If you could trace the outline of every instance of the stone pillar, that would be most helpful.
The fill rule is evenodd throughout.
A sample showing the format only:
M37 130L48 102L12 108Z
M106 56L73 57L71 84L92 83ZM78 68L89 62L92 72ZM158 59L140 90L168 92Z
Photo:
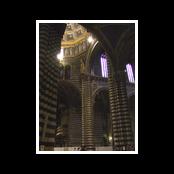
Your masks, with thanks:
M113 72L109 58L107 61L108 65L108 84L109 88L110 108L111 112L112 128L113 146L113 150L121 151L122 150L134 150L133 133L132 135L131 123L129 114L128 110L128 106L126 88L126 82L124 76L124 71L117 72L116 77L116 81Z
M45 94L44 95L44 90L41 89L43 89L47 86L46 85L43 81L42 79L46 76L46 74L44 70L46 66L46 58L48 46L49 36L49 25L47 24L39 24L39 81L40 79L39 86L39 92L40 106L39 123L39 128L41 133L40 134L40 144L43 148L44 144L43 143L44 141L47 124L48 118L47 112L46 114L45 110L45 106L43 101L42 100ZM43 94L42 92L43 90Z
M134 144L134 138L131 125L131 121L130 114L128 108L128 100L127 96L126 83L125 72L123 71L118 71L116 75L116 86L117 86L116 90L117 98L116 102L117 114L117 132L120 133L120 139L119 141L120 145L119 149L122 150L133 150L135 149Z
M107 59L108 73L108 83L109 95L110 111L111 115L112 129L112 137L113 145L113 149L115 149L115 147L119 147L119 133L118 135L117 130L116 113L116 84L114 82L113 72L111 66L110 61L111 60Z
M94 130L93 115L92 110L91 89L91 79L90 75L83 75L82 79L82 144L85 148L85 150L95 150L94 139Z
M48 46L49 29L49 25L47 24L39 24L39 60L43 61L46 57L46 54Z
M82 89L81 94L82 98L81 102L82 100L82 143L81 141L82 145L83 148L85 144L84 139L84 121L85 117L84 119L85 115L85 100L84 102L85 96L84 97L85 93L85 83L83 77L81 80L82 85Z
M58 63L56 57L60 43L61 37L59 33L59 36L57 31L59 26L56 26L56 24L39 24L39 78L39 114L40 134L41 138L40 139L40 145L45 145L44 151L45 150L53 150L53 147L55 143L56 118L57 102L57 88L58 76L59 72Z

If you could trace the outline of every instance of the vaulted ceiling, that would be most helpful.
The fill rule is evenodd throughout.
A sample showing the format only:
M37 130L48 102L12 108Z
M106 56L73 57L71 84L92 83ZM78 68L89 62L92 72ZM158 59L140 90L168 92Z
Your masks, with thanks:
M63 48L66 47L71 47L76 45L79 44L85 40L86 40L89 35L89 34L85 28L83 26L76 23L68 23L66 26L63 36L62 40L61 41L61 45Z
M84 23L86 24L82 23L84 24L80 24L88 29L86 30L92 32L103 45L105 47L107 44L107 49L110 49L108 50L113 51L117 45L118 42L121 37L122 34L131 28L134 28L134 24L128 23Z
M91 32L97 39L101 44L103 48L111 58L111 62L114 68L117 69L121 68L121 69L126 65L124 64L135 60L135 24L133 23L83 23L81 25L87 28L87 31Z
M135 59L135 24L133 23L78 23L81 25L75 24L67 24L66 27L64 34L66 35L61 35L62 43L67 44L78 43L81 39L85 39L87 37L88 33L92 33L97 39L101 44L103 48L108 54L111 58L111 59L113 66L117 66L120 62L123 64L131 59L131 60ZM64 24L57 24L60 25L66 25Z

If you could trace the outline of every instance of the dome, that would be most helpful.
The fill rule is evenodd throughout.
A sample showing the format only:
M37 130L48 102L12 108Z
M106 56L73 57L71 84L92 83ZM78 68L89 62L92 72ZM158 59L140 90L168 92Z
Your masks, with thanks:
M80 44L85 40L86 40L89 35L89 34L85 28L79 24L75 23L68 23L65 30L61 43L61 45L63 48L72 47L76 45Z

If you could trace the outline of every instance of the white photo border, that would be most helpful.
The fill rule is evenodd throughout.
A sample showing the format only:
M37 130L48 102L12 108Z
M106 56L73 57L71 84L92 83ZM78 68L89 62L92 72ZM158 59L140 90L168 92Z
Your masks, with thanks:
M36 154L138 154L138 20L36 20ZM135 151L40 151L39 148L39 23L134 23L135 25Z

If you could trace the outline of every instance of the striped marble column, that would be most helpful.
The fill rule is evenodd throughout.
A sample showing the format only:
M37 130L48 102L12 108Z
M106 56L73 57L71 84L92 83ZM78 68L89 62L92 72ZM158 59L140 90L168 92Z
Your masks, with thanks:
M81 96L82 94L82 144L83 150L95 150L94 139L94 129L93 118L91 98L91 79L90 75L85 74L81 74L82 91Z
M120 134L119 141L120 139L119 143L120 145L118 149L121 150L134 150L134 138L131 125L131 121L130 114L128 108L128 100L127 96L126 83L125 72L123 71L118 71L116 77L116 84L117 88L116 89L116 93L118 97L116 101L117 117L116 116L117 126L117 133Z
M39 48L40 52L39 61L39 68L40 66L39 73L40 73L39 78L39 97L40 95L39 101L40 109L39 113L40 133L41 138L40 139L40 145L45 145L45 150L52 150L55 143L56 118L57 104L57 86L59 69L58 67L58 63L56 60L56 55L57 53L60 40L60 36L58 36L57 31L57 30L54 24L40 24L40 43Z
M45 69L46 63L46 59L48 47L49 35L49 25L47 24L39 24L39 99L40 103L39 114L39 127L40 141L40 145L44 145L44 141L46 130L47 124L46 124L48 120L48 116L46 112L46 106L44 100L46 97L44 93L44 89L46 88L46 83L44 83L44 79L46 76Z
M120 146L119 141L120 135L117 131L116 112L116 101L118 97L117 95L116 97L116 89L117 87L115 83L113 75L113 71L111 67L110 60L111 59L107 59L108 75L108 83L109 95L110 111L111 115L112 129L112 134L113 148L115 151L115 148Z
M117 72L116 77L116 81L115 79L113 71L111 67L110 61L109 59L107 60L108 66L108 79L109 93L110 105L112 124L112 128L113 146L113 150L119 151L124 150L134 150L133 134L132 133L130 116L129 115L127 98L125 78L124 77L124 71Z
M82 142L82 147L86 146L85 145L85 141L84 138L85 134L84 130L85 132L84 127L85 112L85 100L84 102L85 98L85 83L83 77L81 80L82 86L81 91L82 101L81 99L82 103L82 113L81 111L82 115L82 140L81 144Z
M85 93L86 91L85 100L85 108L86 106L85 115L85 121L84 119L85 123L84 127L85 129L85 149L88 150L95 150L94 139L94 126L93 119L92 108L91 91L91 77L87 75L86 83L85 90L86 88Z

